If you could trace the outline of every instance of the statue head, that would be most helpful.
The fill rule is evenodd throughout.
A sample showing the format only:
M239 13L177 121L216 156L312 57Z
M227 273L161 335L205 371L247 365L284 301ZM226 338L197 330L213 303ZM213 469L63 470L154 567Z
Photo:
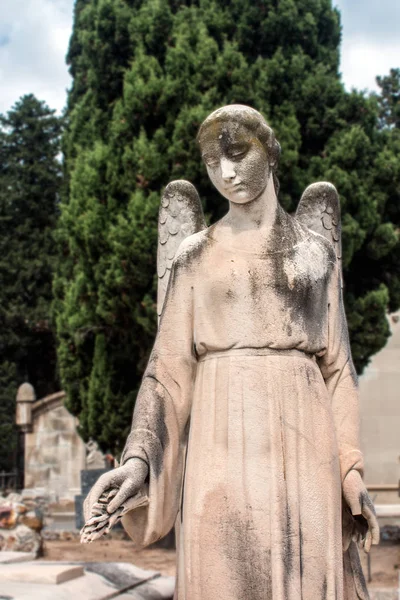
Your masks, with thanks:
M210 114L202 124L197 137L210 179L221 194L233 203L244 204L250 202L261 195L267 186L269 180L272 176L277 194L279 189L279 183L276 174L280 153L280 146L271 127L267 123L262 115L254 109L243 105L228 105L217 110Z

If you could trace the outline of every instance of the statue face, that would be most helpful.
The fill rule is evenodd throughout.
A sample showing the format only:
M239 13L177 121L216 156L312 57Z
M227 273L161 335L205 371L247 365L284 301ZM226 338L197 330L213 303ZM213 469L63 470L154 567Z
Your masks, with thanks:
M261 195L267 186L270 170L267 153L262 143L244 126L237 122L228 122L211 124L201 135L200 143L202 154L210 179L218 191L231 202L238 204L247 204Z

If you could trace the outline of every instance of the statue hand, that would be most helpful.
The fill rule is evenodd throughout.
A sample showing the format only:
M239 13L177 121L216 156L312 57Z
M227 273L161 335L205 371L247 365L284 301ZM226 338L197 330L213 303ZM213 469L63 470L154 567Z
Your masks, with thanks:
M356 541L362 542L365 551L369 552L372 544L379 544L379 527L374 507L360 474L357 470L351 470L344 479L343 486L343 496L354 518L354 524L353 537L355 533Z
M84 511L85 523L89 520L92 514L92 508L105 491L113 489L118 489L118 491L107 507L107 512L111 514L117 510L127 499L136 495L143 486L148 475L148 465L142 460L138 458L130 458L124 465L103 474L92 488L84 502Z

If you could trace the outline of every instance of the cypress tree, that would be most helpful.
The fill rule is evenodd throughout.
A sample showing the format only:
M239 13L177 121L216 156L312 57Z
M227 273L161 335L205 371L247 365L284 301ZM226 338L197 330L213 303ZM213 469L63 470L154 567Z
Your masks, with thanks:
M10 470L14 466L15 454L15 399L18 386L26 380L33 385L39 397L57 390L55 339L50 320L52 293L52 276L55 253L55 243L52 236L56 221L58 198L61 176L58 155L60 151L61 120L47 106L32 95L28 95L21 98L5 116L0 116L0 355L0 469Z
M397 245L397 227L386 214L387 197L379 168L385 148L377 128L378 102L355 92L347 95L339 77L340 16L329 0L77 0L68 60L73 81L68 100L68 126L63 142L66 159L67 188L57 232L62 256L55 281L57 327L61 376L68 396L68 407L79 416L82 437L93 436L104 449L119 451L129 429L131 412L156 328L155 308L157 213L161 190L171 179L187 178L197 186L210 221L219 217L227 210L224 202L213 189L202 166L195 139L200 122L214 109L227 103L246 103L261 111L274 128L282 145L280 202L292 211L305 186L316 179L331 179L342 193L344 229L346 300L357 368L361 371L373 353L383 346L388 335L385 313L389 301L396 306L395 292L398 276L380 273L380 261L388 260ZM368 255L368 267L359 273L360 259ZM385 177L394 190L393 179L387 171ZM367 274L373 264L374 276Z
M382 127L392 127L400 129L400 68L395 69L391 69L389 75L381 77L377 76L377 83L381 90L378 99L380 114L380 123Z

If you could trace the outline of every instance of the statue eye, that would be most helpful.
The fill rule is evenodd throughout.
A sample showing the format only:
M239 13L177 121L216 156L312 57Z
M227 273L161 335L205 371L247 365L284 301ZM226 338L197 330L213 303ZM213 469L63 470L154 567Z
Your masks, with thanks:
M239 159L243 157L247 154L248 150L248 147L239 147L231 150L230 155L232 159Z
M207 166L208 167L212 169L214 169L218 168L219 164L219 161L215 159L210 158L206 158L204 159Z

